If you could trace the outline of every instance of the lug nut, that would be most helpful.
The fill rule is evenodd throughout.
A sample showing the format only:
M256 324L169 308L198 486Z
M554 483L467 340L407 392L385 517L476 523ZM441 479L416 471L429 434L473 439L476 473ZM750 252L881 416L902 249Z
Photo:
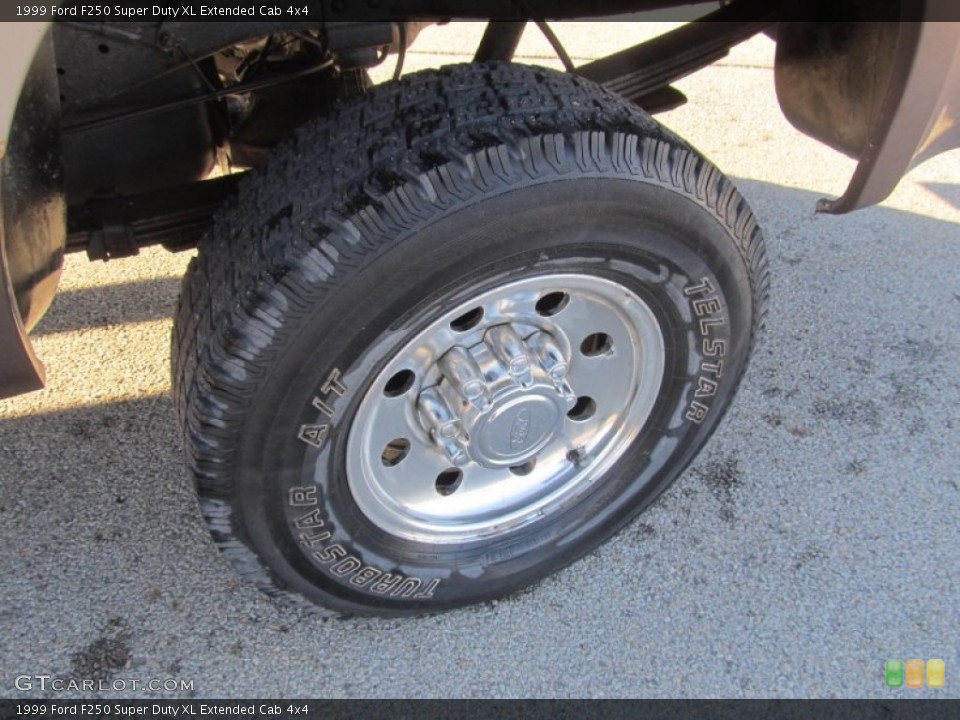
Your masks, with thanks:
M463 348L458 346L447 352L439 361L440 368L445 377L454 389L468 401L482 411L489 405L488 391L482 377L482 373L475 359Z
M484 340L496 358L506 366L509 375L523 387L528 387L533 384L533 380L531 368L531 360L526 346L522 339L510 325L500 325L489 329L484 336Z
M449 408L436 387L431 387L424 390L419 396L418 407L434 432L440 437L446 437L453 438L460 434L460 421Z
M436 438L437 443L450 461L457 466L462 466L469 462L469 458L464 448L457 442L454 439L447 437Z
M426 421L430 435L452 463L459 466L465 464L469 459L462 444L461 421L452 412L436 386L422 390L418 400L418 408Z
M559 346L548 333L540 331L528 338L527 343L535 352L543 367L559 389L570 369Z

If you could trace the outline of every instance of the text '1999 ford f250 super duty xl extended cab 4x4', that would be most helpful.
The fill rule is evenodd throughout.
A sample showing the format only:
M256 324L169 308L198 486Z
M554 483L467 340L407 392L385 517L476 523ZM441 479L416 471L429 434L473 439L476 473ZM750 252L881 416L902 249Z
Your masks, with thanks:
M712 63L758 32L776 41L775 80L779 104L792 125L859 162L843 196L818 203L821 213L847 213L883 201L910 167L960 144L960 23L948 22L949 0L850 0L838 3L736 0L703 8L705 15L637 45L576 66L547 23L673 9L680 0L389 0L377 3L304 0L294 8L203 6L205 16L167 17L159 6L122 6L33 5L21 21L0 24L0 209L0 393L5 397L43 387L45 373L28 336L53 299L65 253L83 250L93 261L125 257L152 243L175 251L196 248L175 311L171 358L174 406L203 515L216 542L242 575L272 595L335 614L413 615L504 597L582 557L631 521L686 468L715 430L739 385L764 318L771 283L762 233L743 195L709 160L651 116L687 101L673 82ZM424 27L453 19L487 23L472 61L401 76L404 56ZM525 26L537 25L567 69L562 73L511 61ZM375 86L367 72L392 55L397 77Z

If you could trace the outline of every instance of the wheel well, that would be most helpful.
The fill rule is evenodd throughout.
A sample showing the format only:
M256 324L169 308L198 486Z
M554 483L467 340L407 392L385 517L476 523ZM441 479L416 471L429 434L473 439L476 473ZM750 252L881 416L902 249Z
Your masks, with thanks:
M920 18L919 10L924 3L906 3L901 0L848 0L838 3L812 3L809 16L818 20L781 22L778 27L775 74L777 96L782 109L789 121L801 131L854 158L859 158L868 141L870 130L878 118L900 56L904 52L912 55L910 27L907 21Z

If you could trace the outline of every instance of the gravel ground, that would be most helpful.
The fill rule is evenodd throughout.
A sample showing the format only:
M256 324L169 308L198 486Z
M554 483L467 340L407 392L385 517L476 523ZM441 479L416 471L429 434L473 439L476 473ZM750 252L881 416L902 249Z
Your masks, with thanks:
M660 118L733 175L765 226L773 269L774 300L767 333L728 419L691 469L641 519L591 556L527 592L500 602L424 619L319 621L278 606L237 579L206 537L183 466L168 393L170 315L188 257L157 250L105 265L70 256L55 306L35 332L36 349L49 367L48 389L0 403L0 540L8 550L0 556L0 697L44 696L15 689L17 674L76 678L193 680L193 691L152 694L220 697L960 697L959 479L960 401L960 192L957 151L920 166L882 206L843 217L815 217L816 198L842 192L854 164L793 130L779 113L770 70L773 44L761 36L716 65L678 83L693 101ZM948 680L943 690L887 690L882 679L885 659L944 658ZM576 59L632 43L649 28L591 23L559 28ZM408 59L408 69L462 60L479 27L429 29ZM520 51L532 62L555 65L542 41L529 33ZM114 699L142 694L126 691L103 694Z

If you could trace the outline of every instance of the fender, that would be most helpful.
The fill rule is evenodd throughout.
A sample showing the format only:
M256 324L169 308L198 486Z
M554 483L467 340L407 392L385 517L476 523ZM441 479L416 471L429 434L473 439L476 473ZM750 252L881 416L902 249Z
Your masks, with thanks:
M838 200L820 200L816 210L837 215L879 203L891 194L902 177L912 168L935 155L960 146L960 22L938 22L956 14L953 0L927 0L920 9L896 10L901 21L840 22L784 22L778 27L775 72L777 98L786 117L797 129L859 161L845 192Z
M871 129L870 136L850 183L843 196L834 201L820 200L817 211L839 214L879 203L891 194L899 181L909 170L931 157L960 146L960 126L957 121L960 110L960 23L952 22L903 23L902 32L907 50L914 48L913 57L898 63L877 121Z
M60 274L66 237L65 202L60 186L62 178L59 141L59 105L53 49L47 23L19 23L0 27L0 66L10 81L0 95L0 285L0 398L44 387L44 368L34 353L27 333L50 305Z

